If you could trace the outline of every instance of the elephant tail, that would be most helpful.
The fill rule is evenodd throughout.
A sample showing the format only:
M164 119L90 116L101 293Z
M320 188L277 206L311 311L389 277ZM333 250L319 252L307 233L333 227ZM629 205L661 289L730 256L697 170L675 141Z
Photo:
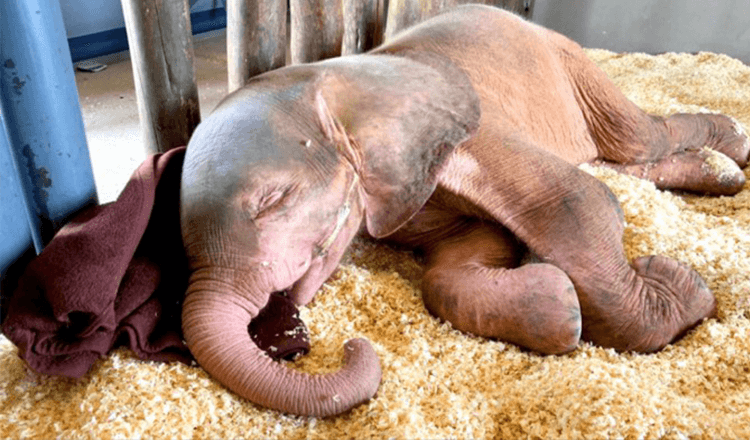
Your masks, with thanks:
M331 374L312 375L296 371L273 360L252 341L248 332L248 324L258 313L258 308L245 298L227 289L227 284L203 278L199 279L193 274L183 306L182 317L183 332L188 346L198 363L211 375L235 393L261 406L296 415L324 417L342 413L372 398L378 388L382 374L379 360L371 345L365 339L354 339L345 343L344 364L340 370Z

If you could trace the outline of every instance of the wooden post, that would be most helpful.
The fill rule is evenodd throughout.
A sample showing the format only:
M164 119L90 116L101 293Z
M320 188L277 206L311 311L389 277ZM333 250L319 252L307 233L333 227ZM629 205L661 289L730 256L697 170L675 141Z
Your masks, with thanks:
M142 132L147 153L164 152L176 147L186 145L194 129L200 121L198 90L195 77L194 58L188 0L121 0L126 24L127 35L133 68L135 86Z
M290 0L291 32L290 48L291 52L291 63L296 64L316 61L341 55L343 32L343 0Z
M533 6L534 0L390 0L389 2L385 35L386 40L390 38L403 29L427 19L450 7L468 3L479 3L497 6L513 11L526 18L529 19L533 11Z
M344 0L343 5L343 10L344 30L341 55L348 55L361 53L379 45L383 39L385 20L385 7L384 0Z
M284 66L286 54L287 22L287 0L227 0L227 47L228 69L228 91L231 92L243 86L249 78L264 72Z

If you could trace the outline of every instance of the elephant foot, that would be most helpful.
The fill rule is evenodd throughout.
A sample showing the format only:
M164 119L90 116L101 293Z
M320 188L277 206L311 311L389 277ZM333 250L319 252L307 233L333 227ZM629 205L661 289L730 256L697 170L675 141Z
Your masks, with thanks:
M528 264L515 269L492 268L475 263L468 263L461 266L436 265L426 272L423 282L423 298L427 309L435 315L452 323L457 329L481 336L499 339L545 354L560 354L574 350L579 342L581 330L581 314L576 292L571 281L563 271L549 264Z
M671 342L679 338L706 318L714 317L716 312L716 301L709 288L699 274L687 266L672 259L661 256L639 257L633 262L632 285L632 294L603 316L584 314L584 325L582 339L592 342L597 345L614 348L619 351L650 352L658 351Z
M733 161L741 168L746 168L750 159L750 140L741 123L733 118L719 114L700 113L702 114L678 114L670 116L666 121L673 142L677 143L677 151L684 150L699 150L705 147L723 154Z
M699 114L711 122L713 127L709 141L706 145L709 148L722 153L734 161L741 168L746 168L750 159L750 139L741 123L735 119L724 115L714 114Z
M652 181L661 190L676 189L711 195L733 195L741 191L747 179L737 163L720 151L703 147L699 150L681 151L655 162L638 164L622 164L600 161L593 164L613 169L621 173Z

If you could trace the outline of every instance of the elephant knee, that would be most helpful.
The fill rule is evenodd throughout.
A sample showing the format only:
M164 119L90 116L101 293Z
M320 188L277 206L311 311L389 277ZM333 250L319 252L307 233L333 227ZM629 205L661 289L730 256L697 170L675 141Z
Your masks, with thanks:
M454 284L456 281L441 268L432 268L424 274L422 281L422 296L425 306L430 313L444 320L454 323L455 317L459 310L462 306L456 293Z
M575 349L580 339L582 320L576 291L567 275L557 267L547 264L528 264L515 269L499 269L476 265L466 264L458 267L436 266L427 271L423 279L423 298L426 308L436 316L452 323L455 328L481 336L495 338L516 344L544 354L561 354Z
M422 289L422 295L425 306L429 312L441 319L449 322L457 329L482 336L493 336L486 333L487 329L496 314L488 309L487 298L481 293L486 289L481 285L477 285L477 280L470 276L470 270L464 267L455 267L435 266L426 272L423 278Z

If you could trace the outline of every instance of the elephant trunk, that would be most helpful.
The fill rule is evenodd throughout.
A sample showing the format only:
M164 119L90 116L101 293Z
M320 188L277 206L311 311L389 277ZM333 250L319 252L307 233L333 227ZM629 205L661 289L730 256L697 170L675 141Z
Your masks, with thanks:
M188 346L199 364L211 375L237 394L259 405L291 414L322 417L336 415L370 399L376 393L381 377L380 363L372 347L366 340L356 339L346 342L344 364L338 372L322 375L311 375L293 370L273 360L252 341L248 332L248 325L263 305L257 305L227 288L227 284L218 285L215 281L196 280L194 275L189 285L182 313L183 332Z

